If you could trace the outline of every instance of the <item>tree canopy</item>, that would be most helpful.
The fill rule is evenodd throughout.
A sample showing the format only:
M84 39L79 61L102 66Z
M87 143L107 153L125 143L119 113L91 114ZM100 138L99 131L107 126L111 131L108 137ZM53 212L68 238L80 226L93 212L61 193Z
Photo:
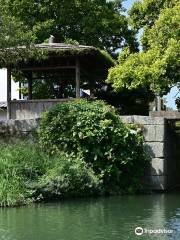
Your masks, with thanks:
M4 5L2 0L0 0L0 67L3 67L15 65L22 60L25 61L29 58L33 57L38 59L39 57L44 55L39 51L34 49L33 44L35 41L35 36L32 30L31 30L19 19L15 17L9 13ZM18 47L21 46L25 46L21 48Z
M132 27L137 31L143 27L143 32L141 39L142 50L138 53L133 53L129 48L125 48L119 56L118 61L118 65L110 69L107 81L112 84L114 89L118 92L124 88L131 89L137 89L140 87L146 87L150 86L150 89L157 94L163 95L168 92L168 89L179 82L179 42L180 6L177 0L161 0L157 1L153 0L136 1L129 12L129 21Z
M5 14L11 14L16 21L20 21L28 30L32 32L36 43L40 43L49 37L50 34L54 35L61 43L69 39L77 40L80 44L91 45L104 49L111 53L124 46L128 46L133 50L137 48L134 36L134 31L128 28L128 22L126 16L122 14L123 10L122 5L122 0L106 1L108 0L71 0L73 1L65 0L60 1L54 0L11 0L0 0L5 10Z

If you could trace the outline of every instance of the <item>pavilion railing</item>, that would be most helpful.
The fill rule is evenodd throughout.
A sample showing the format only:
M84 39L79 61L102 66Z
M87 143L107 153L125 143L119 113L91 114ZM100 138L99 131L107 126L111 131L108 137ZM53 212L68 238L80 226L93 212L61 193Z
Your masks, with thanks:
M66 102L72 100L74 100L70 98L66 99L50 99L32 100L14 100L10 102L10 118L13 119L29 119L40 118L43 112L48 109L54 105L58 103Z

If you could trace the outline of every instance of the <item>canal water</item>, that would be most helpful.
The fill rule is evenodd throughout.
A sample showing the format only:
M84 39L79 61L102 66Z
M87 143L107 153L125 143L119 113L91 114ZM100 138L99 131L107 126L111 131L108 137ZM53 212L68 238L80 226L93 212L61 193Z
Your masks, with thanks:
M170 194L163 194L113 197L92 199L79 199L62 201L58 203L38 204L25 207L0 209L0 240L110 240L159 239L180 240L180 194L178 193ZM138 227L142 228L136 232L143 235L135 236L135 228ZM164 231L167 233L154 233L154 231Z

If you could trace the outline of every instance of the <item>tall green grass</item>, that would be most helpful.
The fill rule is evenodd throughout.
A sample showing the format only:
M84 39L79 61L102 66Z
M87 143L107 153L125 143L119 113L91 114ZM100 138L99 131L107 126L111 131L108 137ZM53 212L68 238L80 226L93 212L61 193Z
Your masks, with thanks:
M0 145L0 207L23 205L34 201L49 200L66 197L92 195L100 191L100 181L94 174L93 170L86 165L81 156L70 155L60 152L56 155L50 156L37 146L30 144L27 142L20 142L17 144Z
M46 155L39 149L30 144L22 142L14 145L4 145L6 144L0 146L0 206L5 206L20 205L25 204L30 201L32 201L33 191L31 187L34 181L37 181L38 177L44 174L47 168L50 161L48 156Z

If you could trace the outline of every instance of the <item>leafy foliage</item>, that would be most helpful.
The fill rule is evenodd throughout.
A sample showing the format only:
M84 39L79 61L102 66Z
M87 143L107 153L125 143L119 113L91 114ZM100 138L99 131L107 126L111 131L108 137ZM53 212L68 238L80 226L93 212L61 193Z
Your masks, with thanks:
M36 187L36 192L35 194L37 199L45 199L47 200L52 199L56 199L68 197L91 196L97 194L101 194L102 186L101 182L90 167L88 167L81 156L76 156L73 154L67 154L61 152L58 157L55 157L52 162L51 166L42 177L40 177Z
M46 55L41 53L42 52L34 49L33 43L35 42L35 38L36 38L32 30L31 30L18 18L17 18L10 13L4 4L5 3L1 0L0 1L0 30L1 28L0 35L0 67L7 67L15 66L18 62L22 61L22 60L26 62L29 58L41 59L41 58ZM18 46L23 46L22 48L18 48Z
M101 181L94 174L93 170L87 167L81 156L76 158L75 156L61 153L57 156L50 157L41 150L33 145L25 142L19 142L18 144L12 145L1 145L0 148L1 155L0 156L0 207L22 205L33 201L48 200L70 196L82 196L100 194L101 190Z
M130 24L134 29L138 30L143 27L146 26L151 27L159 17L161 10L162 9L171 7L178 3L178 0L145 0L141 1L136 1L133 5L128 12L129 14L129 20Z
M144 31L141 40L143 51L139 53L132 53L127 47L120 55L118 61L119 64L115 67L110 69L107 81L113 84L114 89L117 91L125 87L129 89L136 89L140 87L145 87L150 86L151 90L158 94L162 95L168 92L169 88L175 84L177 84L179 80L179 28L179 21L180 23L179 14L180 7L177 0L167 1L144 0L143 2L136 2L130 11L130 19L133 26L137 29L143 27Z
M126 192L133 193L140 190L142 186L141 181L147 161L143 148L143 139L138 128L134 126L127 126L123 124L113 108L102 101L90 102L80 100L55 106L50 111L46 112L42 120L39 134L41 146L27 142L19 142L16 144L1 144L0 149L0 206L15 206L30 203L28 202L36 201L60 199L68 197L90 196Z
M105 186L108 192L114 191L116 189L127 190L127 186L131 185L134 189L138 188L139 177L143 175L144 163L146 158L143 149L143 139L142 137L135 128L133 129L123 124L113 108L102 101L89 102L82 100L80 100L57 105L47 112L44 115L41 122L39 135L41 146L49 152L53 154L59 151L63 151L68 153L81 154L88 165L93 168L98 177L103 180Z
M45 169L47 168L48 164L48 156L44 154L38 149L33 147L33 146L22 143L15 145L1 145L0 150L1 154L0 155L0 206L4 206L21 205L26 203L32 200L33 191L30 187L30 184L38 179L38 177L45 173Z
M1 3L6 11L6 13L10 13L17 20L18 20L28 27L28 30L32 31L36 39L36 42L41 43L52 34L62 42L68 41L69 38L76 41L81 44L92 45L101 49L105 49L109 52L113 52L124 45L128 45L133 49L137 47L135 41L133 31L128 28L128 23L126 17L122 14L122 0L111 1L99 0L92 1L86 0L74 0L70 2L69 0L58 1L54 0L39 1L19 0L1 0Z
M115 92L112 86L107 86L107 90L102 88L104 87L98 88L95 92L95 97L98 97L97 98L105 101L109 104L115 107L120 115L142 115L144 116L149 115L149 104L154 100L154 96L153 92L149 90L150 89L146 87L130 90L126 89L128 88L123 88L118 91Z

